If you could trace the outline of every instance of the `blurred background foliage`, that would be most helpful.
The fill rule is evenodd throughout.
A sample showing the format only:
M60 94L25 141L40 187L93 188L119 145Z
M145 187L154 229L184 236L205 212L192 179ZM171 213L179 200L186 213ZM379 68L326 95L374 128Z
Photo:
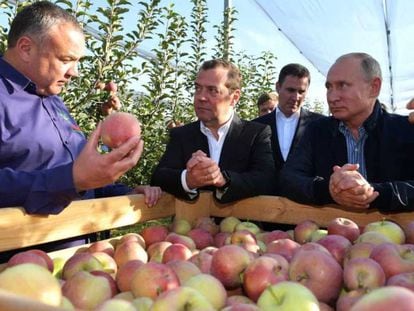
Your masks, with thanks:
M278 71L274 64L277 56L270 51L263 51L259 56L247 55L242 51L235 51L233 46L234 32L237 26L237 11L233 8L224 10L222 22L217 25L209 25L208 10L206 0L179 0L190 2L192 7L190 18L184 16L175 11L173 0L168 6L162 5L161 0L150 0L135 2L124 0L102 0L96 7L96 1L80 0L58 0L53 2L68 10L75 15L84 28L87 39L87 54L80 62L79 68L81 75L70 83L61 95L69 109L87 136L103 118L100 109L101 103L107 100L108 93L94 88L98 82L116 81L118 88L118 94L122 103L121 110L135 114L142 123L145 151L137 167L126 174L121 181L130 185L148 183L153 169L163 152L168 138L168 128L174 124L187 123L195 120L192 105L192 95L193 83L198 69L203 61L218 57L229 59L239 66L243 76L242 96L236 110L243 119L254 119L257 115L256 100L262 92L274 91ZM21 7L36 1L10 1L0 0L0 54L6 49L9 24ZM306 102L307 108L322 112L322 104L317 102L312 103ZM152 42L153 50L145 52L141 49L141 45L148 41ZM213 43L208 42L207 25L215 31ZM133 13L135 25L131 25L131 13Z

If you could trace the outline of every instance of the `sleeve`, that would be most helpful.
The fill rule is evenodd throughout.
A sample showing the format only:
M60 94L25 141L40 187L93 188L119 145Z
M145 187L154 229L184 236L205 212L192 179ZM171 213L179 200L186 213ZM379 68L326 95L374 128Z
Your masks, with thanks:
M51 169L41 170L31 172L17 171L8 168L0 169L0 207L23 206L27 213L32 214L58 214L75 199L79 199L80 195L77 193L73 183L72 168L73 162L65 165L59 166Z
M226 169L228 175L230 180L230 186L224 191L214 191L215 199L222 203L227 203L249 197L260 195L273 194L275 191L277 179L271 147L271 130L269 126L264 126L255 136L252 140L249 152L247 169L242 172L237 172L232 170Z
M186 166L186 161L183 148L183 144L180 140L178 130L174 129L170 131L170 138L165 151L153 173L151 179L151 186L158 186L163 190L179 198L187 200L196 200L200 193L193 194L186 192L182 186L181 179L181 175Z
M319 204L319 205L331 203L333 202L329 192L329 180L327 180L323 177L315 175L315 151L313 147L312 138L313 136L311 128L309 127L300 141L295 147L281 171L279 181L280 189L283 196L300 203L307 204Z
M379 192L380 194L370 206L371 208L375 208L385 212L406 211L410 211L414 210L414 179L409 181L393 181L381 183L371 183L375 190Z

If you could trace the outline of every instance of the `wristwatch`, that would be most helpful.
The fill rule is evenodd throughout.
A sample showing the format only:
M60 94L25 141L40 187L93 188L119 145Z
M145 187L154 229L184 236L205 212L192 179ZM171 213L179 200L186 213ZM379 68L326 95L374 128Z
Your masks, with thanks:
M221 172L226 182L225 183L223 186L216 188L221 191L225 191L230 185L231 184L231 180L230 176L227 171L225 171L225 170Z

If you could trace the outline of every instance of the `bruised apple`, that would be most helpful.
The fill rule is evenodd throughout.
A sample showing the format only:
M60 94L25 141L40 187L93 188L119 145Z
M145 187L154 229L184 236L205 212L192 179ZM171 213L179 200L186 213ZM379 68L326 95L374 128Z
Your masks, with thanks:
M101 132L101 139L103 143L107 146L111 148L116 148L125 142L130 138L134 136L141 136L141 129L140 124L137 118L133 115L129 113L123 112L115 112L106 117L102 123Z

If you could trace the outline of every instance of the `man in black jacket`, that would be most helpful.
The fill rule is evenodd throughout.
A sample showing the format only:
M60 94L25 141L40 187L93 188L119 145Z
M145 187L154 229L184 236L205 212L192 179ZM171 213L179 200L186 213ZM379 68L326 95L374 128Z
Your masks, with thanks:
M408 121L407 117L388 113L383 109L377 98L380 92L382 79L380 66L376 60L366 53L351 53L339 57L328 73L326 83L328 103L332 116L315 121L309 126L300 143L294 151L281 172L282 194L301 203L316 204L334 203L357 209L377 208L384 211L414 210L414 169L412 162L414 155L414 128Z
M275 164L276 172L279 172L290 155L291 151L295 145L299 142L309 123L319 118L323 115L309 111L301 107L304 101L309 87L311 78L310 73L307 68L299 64L292 63L283 67L280 72L276 85L276 89L279 95L279 102L277 108L270 113L257 118L252 121L270 125L272 132L272 147Z
M152 176L151 184L159 186L165 191L183 199L192 200L197 198L200 190L210 190L219 202L226 203L248 197L271 193L275 184L276 179L270 141L271 132L269 127L265 125L242 120L238 117L234 110L240 96L241 76L237 67L224 60L217 59L204 62L199 71L195 82L194 107L198 121L179 127L171 129L169 142L161 159Z

